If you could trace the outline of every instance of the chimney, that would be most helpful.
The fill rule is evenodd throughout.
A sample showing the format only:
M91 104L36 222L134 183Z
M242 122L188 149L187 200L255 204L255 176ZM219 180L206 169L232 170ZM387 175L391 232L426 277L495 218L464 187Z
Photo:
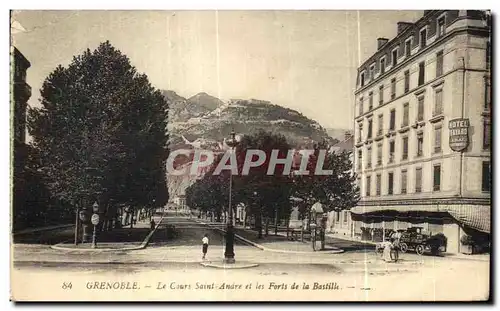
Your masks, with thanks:
M351 132L350 131L346 131L345 134L345 139L344 137L345 141L349 140L352 136Z
M378 38L377 41L377 50L380 50L382 46L383 46L390 40L386 38Z
M413 24L408 22L398 22L397 25L397 33L398 35Z

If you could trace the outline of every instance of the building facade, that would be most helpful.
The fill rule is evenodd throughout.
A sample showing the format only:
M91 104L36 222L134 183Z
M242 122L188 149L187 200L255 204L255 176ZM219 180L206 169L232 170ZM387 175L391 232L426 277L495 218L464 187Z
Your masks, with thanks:
M460 252L460 239L464 234L490 236L490 171L491 128L490 113L491 106L490 75L490 28L489 19L485 12L465 10L433 10L424 12L424 16L414 23L401 22L397 24L397 36L391 40L383 38L377 39L377 51L358 68L358 76L355 94L355 157L354 166L361 192L361 199L357 206L351 210L354 234L358 239L379 241L392 231L416 227L430 234L443 233L448 239L447 252Z
M31 64L21 52L15 47L11 45L11 114L12 118L11 131L11 137L13 165L12 177L13 181L13 195L14 225L17 226L23 217L22 211L24 206L24 201L25 195L24 191L25 187L25 167L27 155L26 141L26 117L27 103L31 95L31 88L26 82L27 71Z
M327 213L326 231L331 234L336 235L340 237L347 237L352 238L354 235L354 228L352 219L349 210L344 210L342 211L331 211ZM350 132L346 132L343 141L336 144L331 147L330 152L340 153L345 151L350 153L350 159L353 164L354 162L354 155L353 151L354 145L354 136ZM354 170L351 172L354 173Z

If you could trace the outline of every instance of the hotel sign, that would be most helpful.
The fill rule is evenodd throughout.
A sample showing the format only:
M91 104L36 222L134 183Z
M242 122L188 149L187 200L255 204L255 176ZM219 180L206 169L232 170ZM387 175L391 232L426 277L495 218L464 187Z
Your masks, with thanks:
M469 135L468 131L469 127L469 119L465 119L459 118L461 119L454 119L449 121L449 145L452 150L457 152L462 151L467 148L469 141Z

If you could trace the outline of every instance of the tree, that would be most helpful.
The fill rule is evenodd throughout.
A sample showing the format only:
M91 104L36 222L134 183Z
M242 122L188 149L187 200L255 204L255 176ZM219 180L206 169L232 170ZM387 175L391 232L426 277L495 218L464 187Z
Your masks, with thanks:
M101 211L113 218L116 214L115 210L117 205L127 205L132 207L149 205L155 197L160 204L168 200L166 184L165 162L168 154L167 147L167 115L168 105L161 93L150 85L146 75L138 73L127 57L117 50L108 42L104 42L94 51L87 50L81 55L75 57L67 67L58 66L44 81L41 91L41 107L28 109L28 128L33 140L33 146L40 154L41 169L48 181L47 185L54 197L78 207L90 207L95 199L99 202Z
M293 179L294 183L293 196L301 199L300 210L301 215L307 214L309 210L314 203L319 202L326 206L329 211L339 211L351 208L356 205L359 200L359 189L356 184L356 176L352 172L352 163L350 159L350 152L345 151L340 153L326 152L328 145L324 142L314 146L314 151L310 158L307 166L308 174L304 175L294 175ZM318 162L321 150L325 150L325 156L322 170L332 170L332 173L327 175L318 175L314 173Z
M284 136L260 130L256 134L244 137L236 149L239 175L234 180L234 190L235 194L234 207L239 203L243 203L249 207L247 211L255 217L259 232L260 237L262 234L262 217L265 221L265 231L267 236L269 223L270 219L274 219L275 224L275 233L277 231L278 219L289 214L290 210L289 198L291 193L291 180L289 174L285 172L285 165L281 164L276 165L274 174L267 174L273 150L278 150L278 158L286 158L290 148ZM247 153L251 149L263 151L265 155L265 159L264 163L256 167L250 168L248 175L242 174L244 164ZM251 161L257 161L259 156L254 156Z

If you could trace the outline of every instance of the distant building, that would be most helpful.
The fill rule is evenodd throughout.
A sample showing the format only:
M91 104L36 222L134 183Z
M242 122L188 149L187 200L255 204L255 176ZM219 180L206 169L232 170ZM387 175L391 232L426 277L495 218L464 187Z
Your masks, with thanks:
M355 136L355 169L361 190L361 199L358 206L351 210L355 225L355 235L362 240L380 241L392 230L420 227L424 231L432 234L443 233L448 239L447 252L460 252L460 239L464 234L490 236L491 186L490 153L491 147L490 28L489 21L484 11L458 10L430 10L414 23L401 22L397 24L398 35L391 40L383 38L377 39L378 50L359 67L355 97L356 112L354 120Z
M353 224L349 210L345 210L341 211L334 211L328 212L328 216L326 226L326 230L331 233L342 236L347 236L351 237L354 235L353 228ZM345 132L344 139L331 147L330 152L340 153L345 151L350 153L350 159L353 163L354 159L353 153L354 143L354 138L350 132Z
M18 211L22 210L24 203L24 197L25 181L24 174L27 154L27 150L25 142L26 138L26 117L27 103L31 95L31 88L26 82L27 69L32 65L16 47L12 46L11 49L11 105L13 113L13 121L11 129L13 153L13 208Z

